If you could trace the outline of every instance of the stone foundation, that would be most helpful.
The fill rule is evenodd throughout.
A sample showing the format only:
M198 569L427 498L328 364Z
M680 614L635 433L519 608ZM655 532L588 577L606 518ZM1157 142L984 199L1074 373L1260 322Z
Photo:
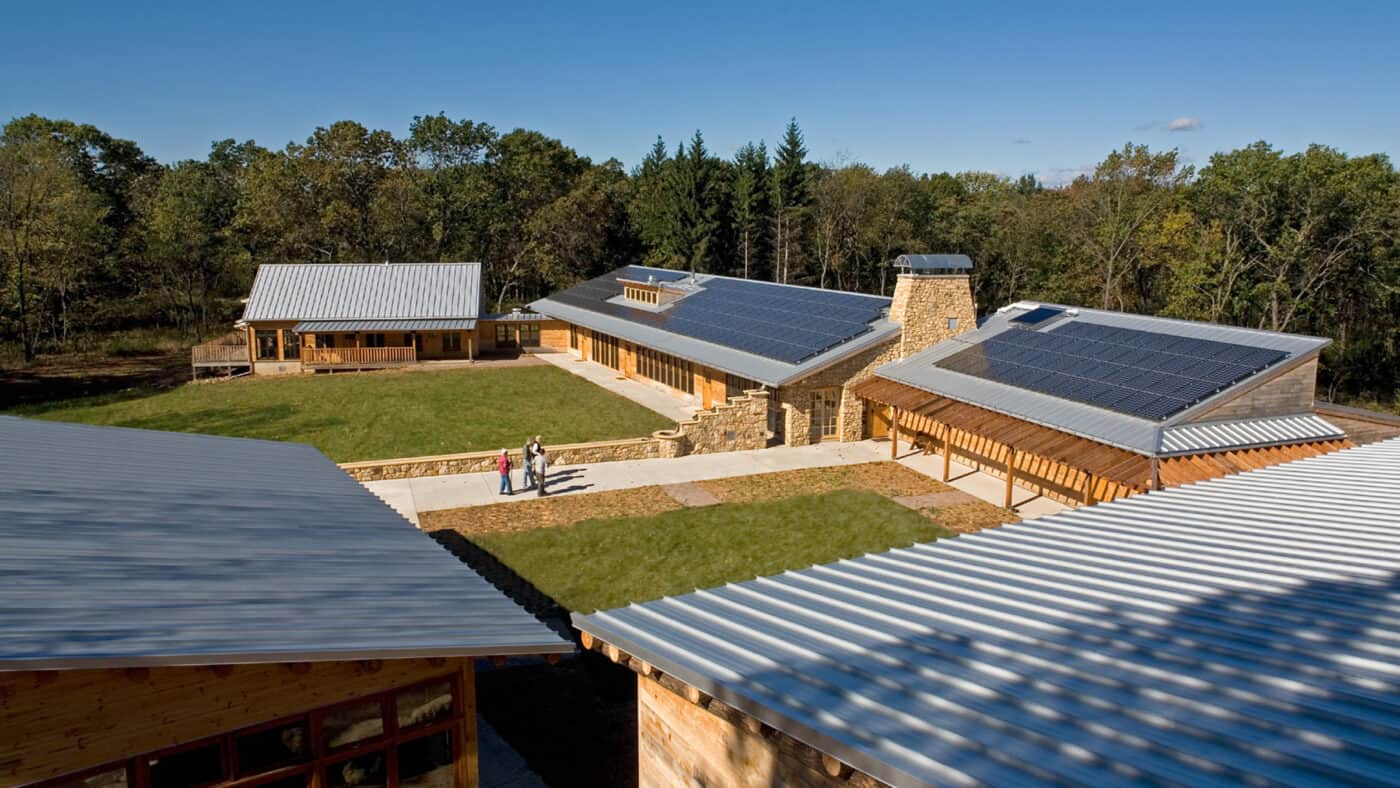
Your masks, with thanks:
M767 423L769 403L769 393L762 390L751 390L711 409L698 412L695 417L679 423L676 429L656 432L652 438L665 444L661 456L678 456L765 448L767 441Z

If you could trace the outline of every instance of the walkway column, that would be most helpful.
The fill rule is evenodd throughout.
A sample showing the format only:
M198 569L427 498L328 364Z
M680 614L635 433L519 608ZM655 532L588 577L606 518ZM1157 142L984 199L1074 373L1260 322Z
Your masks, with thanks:
M899 432L899 410L896 406L891 406L891 425L890 429L891 445L891 460L897 459Z
M1019 458L1019 450L1013 450L1007 462L1006 471L1005 508L1012 508L1015 468L1016 463Z
M953 429L949 426L945 426L944 431L943 450L944 458L941 479L943 482L947 482L950 476L951 450L951 441Z

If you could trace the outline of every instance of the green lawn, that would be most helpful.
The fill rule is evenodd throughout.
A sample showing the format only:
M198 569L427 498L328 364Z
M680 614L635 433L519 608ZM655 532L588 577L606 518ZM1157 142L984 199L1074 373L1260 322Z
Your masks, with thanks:
M475 534L472 539L571 611L590 612L711 587L930 540L950 535L929 519L875 493L849 490L754 503L738 503L683 509L649 517L597 520L516 533Z
M10 413L56 420L311 443L337 462L517 448L532 434L543 434L546 445L635 437L675 425L660 415L550 365L452 370L251 378L183 387L163 392L132 392L14 408Z

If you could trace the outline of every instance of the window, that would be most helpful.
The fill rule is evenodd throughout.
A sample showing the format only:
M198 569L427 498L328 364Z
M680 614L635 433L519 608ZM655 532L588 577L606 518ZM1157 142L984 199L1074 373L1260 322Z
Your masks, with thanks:
M423 335L418 333L414 333L410 335L405 335L403 347L413 346L415 350L415 353L419 355L423 354Z
M592 332L592 357L594 361L614 369L619 369L619 363L618 340L614 337L596 332Z
M370 348L381 348L385 347L385 334L381 333L370 333L363 336L364 346Z
M626 300L654 306L658 304L659 300L659 289L655 288L648 288L624 284L624 296Z
M646 348L637 348L637 373L641 376L661 383L671 388L693 394L694 388L694 377L692 367L689 362L670 355Z
M532 322L520 323L520 342L522 346L529 347L538 347L540 344L540 324Z
M756 381L731 374L726 374L726 399L741 396L747 391L764 388L761 384Z
M822 440L836 437L840 398L840 389L833 387L820 389L812 391L811 436L814 440Z
M289 329L282 329L283 356L285 360L294 360L300 358L299 335Z
M254 784L262 788L305 788L317 774L322 786L384 786L423 787L453 785L464 714L457 675L448 676L211 737L167 750L138 755L128 760L78 772L41 784L45 788L125 788L128 784L155 788L200 786L238 788Z
M315 334L315 348L335 348L335 335L331 334Z
M948 317L947 320L947 327L949 331L956 331L958 324L958 318L954 317Z
M277 344L278 330L256 330L255 335L257 360L278 360Z
M577 327L571 324L569 327L569 348L573 350L579 350L579 335Z
M511 325L507 323L497 323L495 327L496 342L496 346L506 348L514 347L515 343Z
M447 332L442 334L442 348L443 352L460 352L462 347L460 332Z

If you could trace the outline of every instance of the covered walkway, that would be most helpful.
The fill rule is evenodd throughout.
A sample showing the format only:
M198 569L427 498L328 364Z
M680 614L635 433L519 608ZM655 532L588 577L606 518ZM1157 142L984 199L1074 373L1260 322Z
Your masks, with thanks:
M639 380L626 378L618 371L592 361L581 360L574 353L566 351L553 352L546 349L534 350L537 358L583 378L598 386L635 402L668 418L680 422L691 418L701 409L698 403L690 401Z

